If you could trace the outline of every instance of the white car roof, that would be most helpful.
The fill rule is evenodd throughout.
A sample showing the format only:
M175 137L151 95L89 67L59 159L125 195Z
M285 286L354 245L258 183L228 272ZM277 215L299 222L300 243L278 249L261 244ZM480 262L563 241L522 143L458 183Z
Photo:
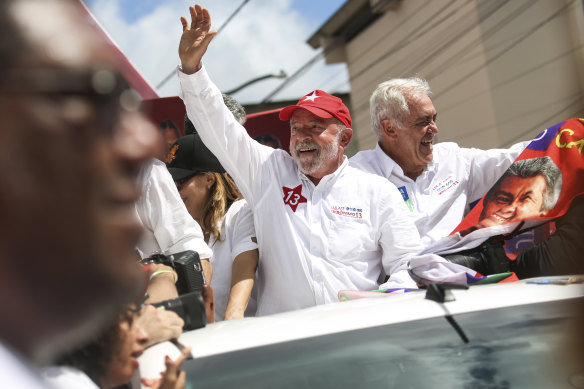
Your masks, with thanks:
M582 277L548 277L509 283L472 286L467 290L452 290L455 301L440 303L425 299L425 290L395 295L379 294L379 298L366 298L323 305L269 316L227 321L209 324L204 328L184 333L179 339L180 343L192 347L192 354L195 359L273 344L355 330L493 309L580 298L584 297L584 283L565 283L569 279L582 281ZM139 359L141 377L157 377L164 368L164 356L167 355L173 359L179 355L179 351L175 345L169 342L164 342L148 349ZM541 284L531 283L535 281L550 280L556 283Z

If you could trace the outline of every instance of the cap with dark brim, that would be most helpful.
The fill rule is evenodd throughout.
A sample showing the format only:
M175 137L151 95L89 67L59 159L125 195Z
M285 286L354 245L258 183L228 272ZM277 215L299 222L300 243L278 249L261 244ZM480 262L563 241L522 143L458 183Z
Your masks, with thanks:
M199 171L195 170L185 169L182 168L168 167L168 169L174 181L182 180L199 172Z
M200 138L199 134L195 133L181 137L173 144L166 160L167 167L172 176L175 181L184 179L196 173L205 172L213 172L224 173L225 170L218 160L204 144Z

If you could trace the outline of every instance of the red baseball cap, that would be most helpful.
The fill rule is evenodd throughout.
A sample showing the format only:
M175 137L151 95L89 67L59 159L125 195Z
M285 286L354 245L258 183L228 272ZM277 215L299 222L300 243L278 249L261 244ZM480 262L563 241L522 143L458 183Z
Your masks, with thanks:
M279 114L280 120L285 121L289 120L294 111L299 108L305 109L317 116L321 118L330 118L334 117L341 121L345 125L350 128L352 123L351 117L348 109L341 99L335 96L329 94L321 90L316 90L309 93L300 99L296 105L289 106L282 109Z

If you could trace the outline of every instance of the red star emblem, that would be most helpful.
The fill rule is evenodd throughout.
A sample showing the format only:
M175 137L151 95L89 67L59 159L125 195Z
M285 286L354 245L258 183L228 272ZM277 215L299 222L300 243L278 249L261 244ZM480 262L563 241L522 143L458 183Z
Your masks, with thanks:
M301 203L306 203L307 199L301 194L302 188L301 184L294 188L283 187L284 196L283 199L285 204L289 205L293 212L296 212L297 206Z

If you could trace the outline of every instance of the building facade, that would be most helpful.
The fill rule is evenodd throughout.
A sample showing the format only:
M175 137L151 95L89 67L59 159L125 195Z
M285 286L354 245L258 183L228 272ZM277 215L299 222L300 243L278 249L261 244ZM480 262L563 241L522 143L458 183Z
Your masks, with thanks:
M428 80L433 91L433 101L438 113L438 142L455 141L462 146L483 148L506 147L518 141L532 138L549 126L571 117L584 116L584 16L582 0L348 0L308 41L314 48L323 47L327 63L345 62L348 68L351 91L350 96L355 133L354 144L361 150L375 147L376 139L370 128L369 96L379 83L393 77L419 76Z

